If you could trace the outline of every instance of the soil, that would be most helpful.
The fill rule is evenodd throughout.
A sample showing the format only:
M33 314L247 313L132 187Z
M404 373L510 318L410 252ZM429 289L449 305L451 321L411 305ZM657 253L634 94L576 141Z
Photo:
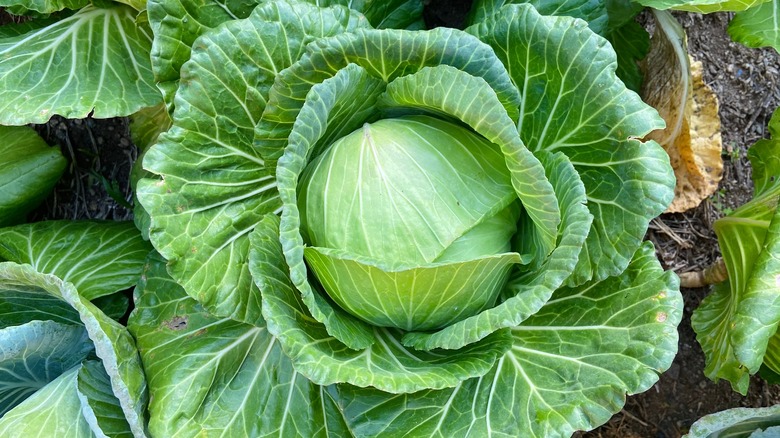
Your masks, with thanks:
M720 13L708 15L681 13L676 15L688 33L690 53L704 64L705 81L719 97L723 141L724 175L718 192L695 209L685 213L662 215L651 223L647 238L655 243L658 257L664 267L679 273L700 270L710 265L720 254L712 227L715 220L749 200L752 194L751 171L746 155L747 148L758 139L767 137L767 122L780 103L780 57L773 49L749 49L730 40L725 30L732 14ZM727 382L714 383L703 376L704 357L690 325L690 314L708 293L708 288L682 289L685 302L685 313L680 329L679 352L671 368L661 376L659 382L645 393L628 397L625 408L604 425L593 431L575 435L581 437L649 437L668 438L683 436L694 421L707 414L734 407L761 407L780 403L780 388L753 377L747 397L734 392ZM59 144L71 164L52 195L32 216L31 220L92 218L122 220L132 218L132 211L125 205L132 202L128 173L138 153L130 138L127 119L97 120L66 120L55 117L49 123L35 127L50 144ZM461 23L470 1L433 2L425 15L430 25ZM5 19L0 12L0 24Z

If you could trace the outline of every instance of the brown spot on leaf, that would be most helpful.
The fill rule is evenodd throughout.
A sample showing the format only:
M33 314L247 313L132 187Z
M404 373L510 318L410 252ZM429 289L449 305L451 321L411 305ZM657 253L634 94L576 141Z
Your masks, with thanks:
M175 316L170 320L163 322L164 326L171 330L178 331L186 329L188 324L188 319L185 315L184 317L180 316Z

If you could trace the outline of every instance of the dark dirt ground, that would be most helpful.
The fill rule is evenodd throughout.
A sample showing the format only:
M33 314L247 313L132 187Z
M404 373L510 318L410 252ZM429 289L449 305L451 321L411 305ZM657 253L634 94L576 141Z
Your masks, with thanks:
M752 188L746 150L756 140L768 135L766 127L774 109L780 104L780 57L773 49L749 49L730 41L725 30L731 15L725 13L704 15L676 14L688 33L690 51L694 58L704 62L705 81L719 97L723 141L724 175L718 192L695 209L685 213L664 215L652 221L647 237L656 244L657 253L665 268L681 273L700 270L712 263L720 253L711 224L720 216L750 199ZM706 414L734 407L759 407L780 403L780 388L754 377L746 398L732 391L728 382L713 383L703 375L704 357L690 326L690 313L708 293L708 288L682 289L685 300L685 314L680 329L679 352L672 366L649 391L628 398L624 409L603 426L578 437L646 437L669 438L682 436L694 421ZM122 204L132 201L129 179L130 167L138 155L130 137L127 119L101 120L90 119L70 121L55 117L48 123L37 127L38 132L52 144L58 144L71 164L51 196L32 216L31 220L91 218L119 220L132 218L132 211ZM433 24L452 23L462 19L464 0L452 5L429 10L426 19Z

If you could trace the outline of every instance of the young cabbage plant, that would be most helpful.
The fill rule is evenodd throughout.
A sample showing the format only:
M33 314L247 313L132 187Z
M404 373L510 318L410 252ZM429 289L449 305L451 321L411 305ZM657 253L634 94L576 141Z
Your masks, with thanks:
M780 374L780 337L776 334L780 319L780 305L777 301L778 279L780 275L780 217L778 202L780 195L780 111L776 111L768 125L772 138L758 141L747 151L753 171L754 198L728 215L716 221L714 227L728 273L728 281L715 285L714 290L693 313L692 323L707 360L705 375L714 380L727 379L735 391L745 394L748 389L749 377L765 366L771 374Z
M66 436L70 437L123 436L145 437L147 392L144 374L134 341L125 327L116 321L126 313L129 301L125 295L114 293L132 287L140 276L146 256L151 249L131 223L87 221L49 221L0 229L0 360L0 436Z
M667 156L657 143L636 140L664 125L658 115L615 76L615 51L579 19L542 16L530 5L508 5L463 31L453 29L415 30L377 29L358 11L338 5L326 7L290 0L261 3L247 18L223 22L191 42L189 60L181 65L172 125L145 154L143 167L156 176L138 182L138 197L150 218L149 238L160 254L136 292L137 311L130 320L149 377L151 434L163 436L213 430L234 435L391 436L407 433L423 436L565 436L600 425L621 408L625 395L647 390L672 363L682 307L676 276L661 269L651 245L641 243L649 222L671 202L674 179Z

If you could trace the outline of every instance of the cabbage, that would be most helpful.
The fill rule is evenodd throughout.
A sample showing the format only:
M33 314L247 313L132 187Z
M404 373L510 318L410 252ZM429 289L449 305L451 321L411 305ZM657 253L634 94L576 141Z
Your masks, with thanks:
M466 29L405 30L381 28L367 3L347 2L352 8L279 0L263 3L246 16L177 39L175 33L191 24L154 21L156 53L176 54L165 61L166 88L178 80L171 128L144 155L143 166L151 175L138 183L138 199L150 216L149 238L160 254L150 259L128 327L136 338L150 388L149 428L151 435L310 436L565 436L600 425L621 408L625 395L650 389L675 356L682 305L676 276L660 267L650 243L641 243L650 219L663 212L673 196L674 179L667 155L657 143L638 140L664 122L616 77L616 57L609 44L578 19L542 16L530 5L505 5ZM388 2L397 17L413 1ZM175 10L177 2L160 0L149 7Z

